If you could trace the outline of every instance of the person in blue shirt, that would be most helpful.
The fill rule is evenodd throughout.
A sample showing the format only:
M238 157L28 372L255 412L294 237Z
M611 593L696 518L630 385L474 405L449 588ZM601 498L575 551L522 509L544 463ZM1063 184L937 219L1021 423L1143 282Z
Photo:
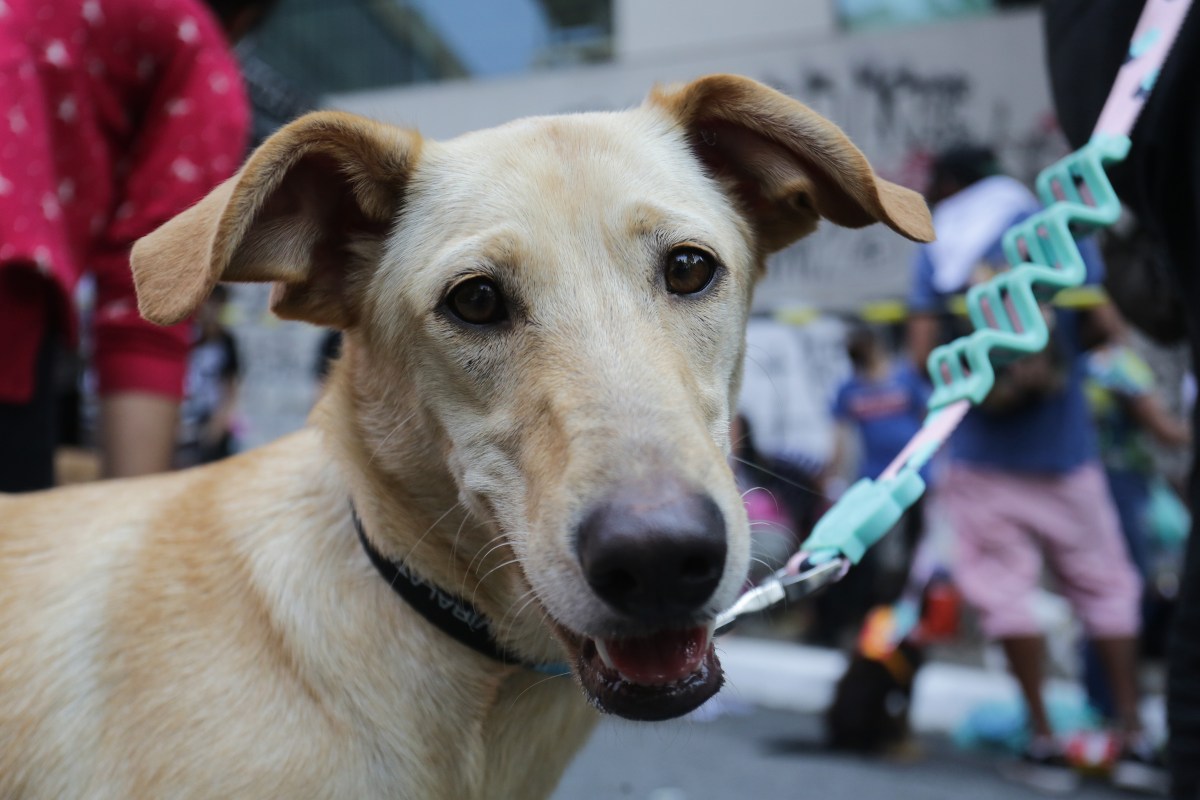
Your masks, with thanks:
M921 427L930 389L906 360L890 359L877 332L863 325L851 329L846 338L846 351L854 372L838 389L830 412L837 424L834 452L825 471L824 490L828 495L837 495L837 482L852 471L848 470L853 438L858 440L860 457L856 476L877 478ZM923 529L923 506L920 500L909 509L897 527L904 548L897 559L881 558L878 551L872 551L835 592L828 592L815 600L817 621L812 640L836 644L842 630L859 624L869 609L878 604L892 602L899 595ZM928 467L922 473L928 482Z
M847 450L846 441L853 430L860 438L862 457L858 471L859 477L877 477L919 429L924 418L930 387L907 361L889 359L877 334L867 326L852 329L846 340L846 350L853 369L853 375L838 388L831 413L839 425L833 460L839 473L844 465Z
M877 478L921 428L931 387L906 359L890 359L879 335L871 327L859 326L852 329L846 337L846 351L854 373L837 390L831 413L837 425L834 450L827 473L834 476L846 475L851 438L857 437L861 454L856 477ZM902 524L907 561L916 547L923 525L922 503L918 501L908 512ZM930 464L921 471L927 483L930 479Z
M1044 351L999 366L995 389L981 406L971 410L949 443L949 467L941 479L939 496L956 538L954 577L965 600L977 611L983 633L1001 644L1029 711L1030 740L1013 776L1048 790L1069 789L1078 781L1051 729L1041 694L1044 641L1033 607L1044 565L1050 569L1104 663L1118 718L1118 735L1126 750L1144 751L1135 674L1141 581L1129 558L1098 456L1097 441L1082 388L1087 366L1083 357L1088 324L1105 321L1104 305L1086 314L1043 306L1051 340ZM1023 184L1000 173L993 153L985 148L960 146L935 158L930 193L938 241L917 250L910 296L909 347L915 363L924 364L934 345L970 330L953 308L967 288L1007 268L1000 244L1003 232L1039 209L1038 200ZM1094 241L1081 243L1090 282L1099 281L1104 268Z

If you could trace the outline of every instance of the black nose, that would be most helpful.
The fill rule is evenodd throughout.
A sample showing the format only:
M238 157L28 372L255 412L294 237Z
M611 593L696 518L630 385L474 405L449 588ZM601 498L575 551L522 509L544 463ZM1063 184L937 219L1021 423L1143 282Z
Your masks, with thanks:
M710 599L721 579L727 552L725 523L719 508L708 495L691 491L675 484L624 486L593 508L579 526L575 546L586 580L599 597L616 610L645 622L667 621L692 614Z

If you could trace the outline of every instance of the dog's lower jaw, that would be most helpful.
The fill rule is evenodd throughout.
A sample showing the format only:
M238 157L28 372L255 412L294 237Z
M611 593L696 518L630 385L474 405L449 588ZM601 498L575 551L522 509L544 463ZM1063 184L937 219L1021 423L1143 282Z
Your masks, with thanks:
M636 721L658 721L682 716L700 706L718 692L724 681L723 672L712 641L712 625L702 625L686 629L666 630L647 636L612 639L589 637L559 629L560 637L569 644L573 667L589 703L598 711Z
M696 670L677 680L663 684L648 685L631 682L596 659L580 660L581 679L589 692L589 700L597 710L635 721L658 721L675 718L693 711L717 693L724 683L723 671L711 643Z

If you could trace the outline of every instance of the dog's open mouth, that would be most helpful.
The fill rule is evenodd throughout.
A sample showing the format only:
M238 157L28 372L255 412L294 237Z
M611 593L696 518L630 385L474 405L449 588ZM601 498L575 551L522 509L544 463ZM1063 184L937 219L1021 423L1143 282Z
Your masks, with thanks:
M723 674L712 644L713 625L709 624L682 630L664 630L641 637L585 639L579 652L579 676L592 701L600 710L630 719L650 721L673 718L693 710L716 693L722 685Z

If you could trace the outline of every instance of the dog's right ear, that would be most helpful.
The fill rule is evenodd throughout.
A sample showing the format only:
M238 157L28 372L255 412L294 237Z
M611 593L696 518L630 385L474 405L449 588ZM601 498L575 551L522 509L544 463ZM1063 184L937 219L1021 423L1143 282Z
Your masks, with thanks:
M171 325L185 318L205 299L218 281L275 282L270 305L278 316L341 328L352 326L357 318L356 271L366 268L364 254L378 249L364 246L382 241L396 217L407 178L420 153L420 135L341 112L316 112L289 124L260 145L240 171L192 207L137 242L130 258L142 315L152 322Z
M835 124L788 96L748 78L731 75L710 75L681 86L656 89L649 97L650 104L668 113L683 129L693 153L740 206L756 230L764 253L776 252L815 228L818 216L852 229L880 221L911 240L927 242L935 238L930 213L921 195L878 177L865 157Z

